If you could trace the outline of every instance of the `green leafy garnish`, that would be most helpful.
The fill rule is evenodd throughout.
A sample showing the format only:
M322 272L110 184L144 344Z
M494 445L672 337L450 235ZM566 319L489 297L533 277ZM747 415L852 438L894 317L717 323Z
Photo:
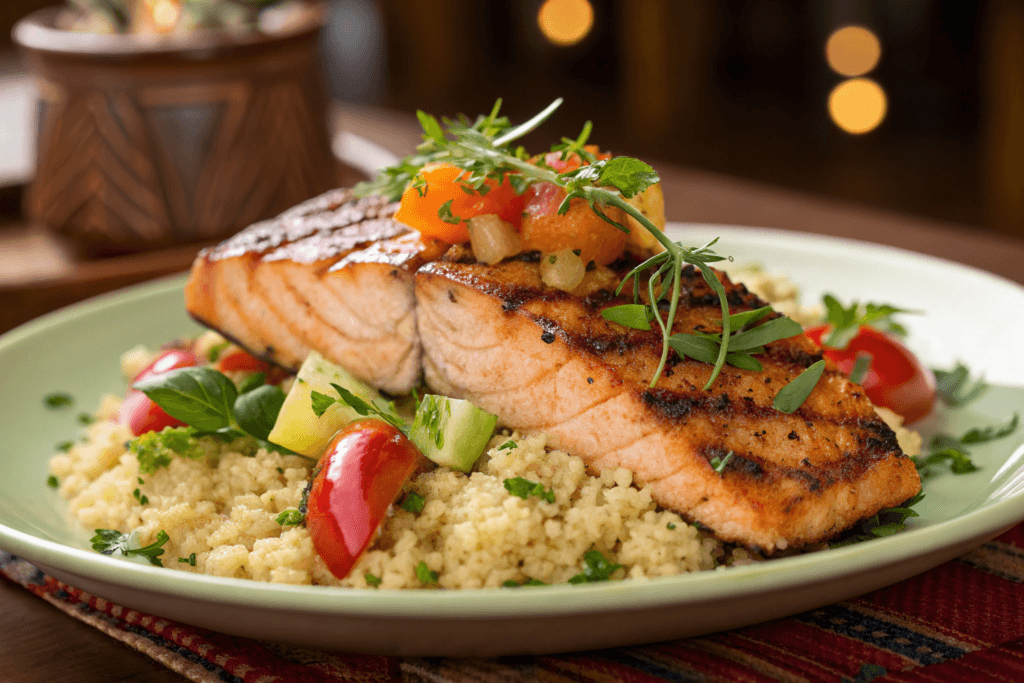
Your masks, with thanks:
M650 318L651 307L643 304L626 304L603 309L600 313L603 318L629 328L640 330L651 330Z
M159 432L147 432L137 437L129 442L129 449L137 456L139 463L139 473L144 474L152 474L160 468L169 465L173 455L177 455L194 459L202 458L205 453L199 446L198 441L195 437L196 431L194 427L168 427Z
M822 346L838 349L845 349L858 332L860 325L868 325L902 336L907 335L904 327L892 319L893 315L901 313L915 314L920 312L896 307L888 304L867 303L862 305L855 301L845 308L832 294L825 294L822 299L826 309L826 321L832 328L828 336L822 339Z
M803 328L789 317L781 316L750 329L745 328L772 312L769 306L754 310L731 315L729 328L735 330L727 344L729 351L726 355L725 362L736 367L758 372L763 369L761 363L752 355L765 352L764 345L772 342L802 334ZM723 343L723 334L687 333L680 333L669 338L669 343L681 357L688 357L702 362L715 363L719 357Z
M177 558L178 563L186 563L193 567L197 566L196 565L196 553L192 552L187 558L181 557Z
M305 521L305 514L297 509L289 509L281 512L274 520L281 526L297 526L303 524Z
M509 182L520 195L532 183L549 182L564 190L567 196L557 210L560 215L567 212L573 199L584 200L598 216L627 233L629 229L611 219L606 211L610 206L622 210L656 238L666 249L626 275L622 284L632 279L638 294L642 274L649 271L650 319L656 320L663 336L662 355L651 382L654 387L663 372L670 348L668 341L676 316L681 286L681 270L686 263L699 268L705 280L719 298L724 319L728 321L728 303L724 289L709 264L725 259L711 250L713 242L698 248L687 247L672 241L639 210L626 201L659 181L657 173L647 163L628 157L597 159L583 148L592 128L589 122L576 139L566 139L552 148L566 156L578 154L589 164L560 174L545 164L530 163L528 154L520 147L513 149L509 145L533 130L549 117L561 103L560 98L520 126L513 126L507 117L499 117L501 101L497 102L489 115L478 117L473 123L464 117L454 120L445 119L443 128L436 118L423 112L417 112L424 134L416 153L382 172L375 180L357 185L354 192L360 197L375 193L397 201L407 187L422 188L421 169L430 163L448 163L465 171L459 183L469 192L485 193L488 181ZM729 326L726 321L724 333L726 339L706 387L710 387L727 361ZM671 293L669 308L664 318L655 305L670 289ZM449 207L438 214L446 220Z
M207 359L211 364L217 361L221 353L232 343L226 340L211 347L210 348L207 353Z
M938 396L948 405L955 407L961 407L978 398L987 390L989 385L981 378L972 381L969 369L959 361L952 370L932 369L936 379Z
M856 384L861 384L869 369L872 361L871 354L861 352L857 354L854 365L849 375L849 380Z
M401 508L406 511L415 514L419 514L423 509L425 505L425 500L420 496L414 492L409 492L404 498L401 505Z
M1019 414L1015 412L1009 423L1002 427L994 426L972 429L960 437L959 441L964 444L977 444L984 443L1006 437L1015 431L1019 422Z
M450 199L438 209L437 215L443 222L456 225L462 222L462 219L456 216L452 213L451 206L454 200Z
M331 382L332 387L338 392L340 398L336 399L325 394L315 391L311 392L312 409L319 418L332 405L339 402L347 405L361 416L374 416L391 424L404 433L408 433L408 428L392 402L369 403L355 395L340 385Z
M825 360L820 360L810 366L778 392L773 402L773 406L778 410L785 413L792 413L800 407L813 390L825 369Z
M915 463L922 477L932 474L931 467L947 463L950 471L955 474L965 474L980 470L970 458L968 453L954 447L948 447L934 451L924 458L915 458Z
M364 578L366 580L367 584L373 587L379 587L382 582L381 578L370 573L365 573Z
M43 399L43 402L46 408L51 409L60 409L69 407L74 404L74 399L70 394L62 392L57 392L46 395Z
M964 474L973 472L979 469L970 458L970 446L1006 437L1015 431L1019 422L1019 414L1015 413L1006 425L971 429L958 438L943 434L938 434L934 436L930 445L930 454L925 457L918 456L913 459L922 478L933 475L935 466L946 464L953 474Z
M141 494L140 488L135 488L133 492L133 497L142 505L146 505L150 502L148 498L145 494Z
M497 450L509 450L518 448L518 443L511 439L499 446Z
M259 372L248 376L242 381L238 388L239 394L244 394L261 387L265 384L266 378L265 373Z
M540 586L547 585L546 582L533 578L529 578L521 583L511 579L502 583L503 587L515 588L522 587Z
M674 523L670 522L665 526L670 530L675 530L678 526Z
M421 560L415 567L415 572L418 580L425 585L438 582L439 574L436 571L430 570L425 562Z
M59 488L59 481L56 476L51 474L47 479L47 486L54 488Z
M734 451L730 451L723 457L716 455L710 458L709 462L716 473L720 473L723 472L727 464L732 458L734 455Z
M94 416L88 413L83 412L78 414L77 419L78 422L83 425L88 425L92 424L97 420Z
M595 550L589 550L584 555L584 567L583 572L574 576L569 579L569 583L576 584L590 582L596 582L609 580L614 572L622 567L622 565L610 563L601 553Z
M503 483L506 490L511 494L525 500L532 495L536 496L549 503L555 503L555 496L552 490L545 489L543 485L538 482L533 482L521 477L506 478Z
M56 450L62 452L69 452L74 445L74 441L65 441L56 445Z
M158 533L156 539L152 544L138 548L129 548L131 535L110 529L96 529L95 534L90 540L93 549L103 554L110 555L119 552L126 556L138 556L145 557L152 565L162 567L163 563L158 557L164 553L162 546L169 540L168 534L161 529Z
M279 387L265 385L240 393L233 382L224 374L212 369L203 367L185 367L148 377L134 384L133 388L142 391L168 414L194 428L196 435L215 435L225 440L246 436L255 438L259 446L286 454L311 459L266 441L285 398Z
M835 548L890 535L902 531L906 528L906 520L920 515L913 509L925 497L922 489L916 495L899 506L892 508L883 509L871 517L861 521L852 531L848 532L838 541L830 544L830 547Z

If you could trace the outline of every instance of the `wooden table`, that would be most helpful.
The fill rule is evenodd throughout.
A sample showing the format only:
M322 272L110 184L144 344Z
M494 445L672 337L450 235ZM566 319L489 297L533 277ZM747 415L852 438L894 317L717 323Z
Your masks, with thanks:
M760 226L864 240L921 252L980 268L1024 284L1024 240L898 215L665 164L654 163L662 177L669 220ZM160 668L143 656L78 623L19 588L0 581L0 653L4 680L15 682L74 681L86 683L110 680L114 676L123 681L181 681L180 677ZM102 291L186 268L197 249L192 246L134 258L125 257L100 263L78 261L61 250L47 234L30 226L15 224L0 229L0 260L8 271L0 279L0 298L15 317L38 313ZM412 116L371 108L343 107L337 113L339 123L345 128L402 155L419 140L418 129ZM36 258L42 277L28 266Z

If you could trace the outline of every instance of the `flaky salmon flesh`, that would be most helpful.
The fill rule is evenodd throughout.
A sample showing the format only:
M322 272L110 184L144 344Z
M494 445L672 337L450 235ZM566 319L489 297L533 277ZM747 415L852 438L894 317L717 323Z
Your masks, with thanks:
M726 366L708 391L703 390L713 366L673 355L656 387L650 388L662 351L662 332L629 329L602 318L600 310L632 301L632 296L613 294L624 269L593 268L573 294L542 285L537 257L528 254L491 266L476 263L468 246L445 247L390 219L394 206L377 199L351 201L351 194L340 192L310 201L273 221L257 224L198 257L185 294L191 314L261 356L293 370L313 348L375 386L396 393L408 392L422 372L433 391L468 400L497 416L501 425L527 433L546 433L550 444L583 458L592 472L627 467L659 504L713 530L719 538L769 553L826 540L885 508L897 505L919 492L920 480L913 462L902 453L892 430L878 417L862 389L840 374L831 362L805 403L790 415L773 408L775 394L821 356L819 347L802 335L767 344L761 373ZM721 329L719 299L695 268L683 269L683 289L674 332ZM733 314L766 305L719 272Z

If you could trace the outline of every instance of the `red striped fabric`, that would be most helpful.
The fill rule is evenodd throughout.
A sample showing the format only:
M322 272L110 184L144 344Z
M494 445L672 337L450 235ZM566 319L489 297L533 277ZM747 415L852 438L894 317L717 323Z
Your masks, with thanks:
M349 681L368 683L429 680L438 683L461 681L639 683L656 681L754 683L790 681L945 683L1024 681L1024 523L966 555L906 581L847 602L730 632L671 642L566 655L475 660L415 659L321 652L268 644L207 631L121 607L49 578L30 565L0 551L0 573L77 618L146 653L196 682L235 681L242 683Z

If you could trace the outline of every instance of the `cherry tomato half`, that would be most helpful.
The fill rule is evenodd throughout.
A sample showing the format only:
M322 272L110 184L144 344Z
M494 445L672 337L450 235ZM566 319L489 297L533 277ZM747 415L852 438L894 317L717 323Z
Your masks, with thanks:
M871 354L870 366L861 383L868 397L875 404L888 408L901 415L910 423L922 418L932 410L936 396L935 379L931 371L924 367L912 353L896 339L870 326L861 326L857 335L851 341L846 349L823 348L824 355L834 361L841 372L847 375L853 370L858 354ZM831 327L823 325L808 329L805 334L818 344Z
M393 425L377 419L363 419L349 424L331 439L322 457L309 494L306 521L315 549L336 577L344 578L371 541L388 508L416 468L420 455L415 446Z
M425 236L432 237L450 244L462 243L469 240L468 228L464 220L478 215L495 214L518 229L520 223L524 198L519 196L507 180L499 185L493 181L487 181L488 190L483 194L468 194L457 180L465 173L459 168L448 165L438 165L420 172L420 176L425 184L417 188L410 185L402 195L400 207L393 218L412 227ZM457 224L446 222L439 217L438 212L449 200L452 215L462 220Z
M152 431L158 431L170 426L181 426L185 424L169 415L142 392L134 389L129 389L119 411L119 421L130 429L133 435L137 436ZM199 358L189 350L173 349L164 352L139 373L132 382L136 382L147 377L183 367L193 367L199 365Z

